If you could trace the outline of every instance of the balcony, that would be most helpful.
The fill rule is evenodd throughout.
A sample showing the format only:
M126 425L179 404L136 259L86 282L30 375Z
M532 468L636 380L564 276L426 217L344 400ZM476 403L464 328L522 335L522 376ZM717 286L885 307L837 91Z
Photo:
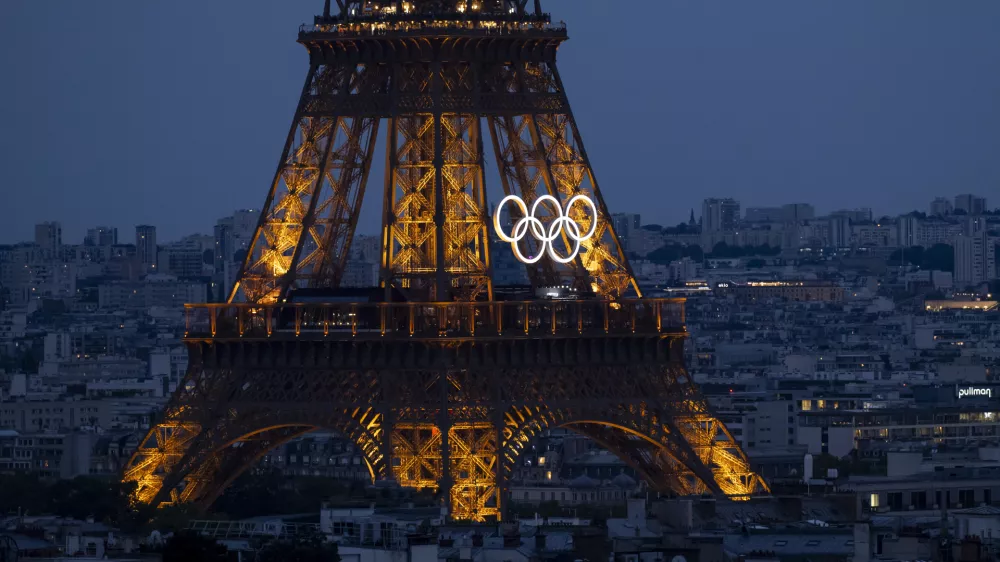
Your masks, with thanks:
M534 37L552 37L560 39L567 39L566 27L564 22L552 23L547 17L538 18L492 15L466 16L457 15L451 18L442 17L431 19L409 15L356 18L346 22L329 22L318 20L313 24L302 24L299 29L299 41L350 39L382 36L388 34L401 37L438 36L443 35L476 37L514 35Z
M185 338L192 340L215 338L220 339L360 339L399 338L436 339L569 337L610 335L635 336L676 335L685 333L684 299L669 299L632 299L613 302L600 300L425 303L369 303L365 302L293 303L266 305L238 304L190 304L185 306L186 326Z

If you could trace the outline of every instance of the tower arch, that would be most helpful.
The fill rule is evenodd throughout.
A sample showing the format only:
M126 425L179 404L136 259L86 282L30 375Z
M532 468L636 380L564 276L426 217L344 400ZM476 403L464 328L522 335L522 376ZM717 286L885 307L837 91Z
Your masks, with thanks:
M189 353L189 373L125 469L124 480L138 482L137 500L154 504L180 500L205 505L267 449L319 426L340 431L359 446L375 478L391 478L406 486L437 489L451 505L453 518L479 521L503 515L503 493L510 470L527 441L543 429L563 425L589 435L634 464L662 488L689 492L703 489L738 497L766 489L727 430L711 412L683 369L684 299L643 299L592 168L555 62L567 31L536 6L530 14L525 0L421 2L422 11L410 13L410 3L349 0L338 15L324 14L301 28L298 39L308 52L309 68L292 123L238 276L227 303L187 305L185 340ZM529 209L544 200L561 215L532 217L514 255L526 256L531 289L494 287L490 251L514 251L492 245L485 172L490 144L505 196L515 196ZM386 147L378 286L366 293L340 291L380 128L384 122ZM533 261L558 236L575 250Z

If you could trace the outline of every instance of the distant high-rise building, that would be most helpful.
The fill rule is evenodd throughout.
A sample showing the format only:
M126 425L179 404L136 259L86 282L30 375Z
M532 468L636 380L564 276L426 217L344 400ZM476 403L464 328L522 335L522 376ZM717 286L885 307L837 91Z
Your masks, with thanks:
M873 216L871 208L859 208L855 209L843 209L832 212L829 216L834 217L847 217L852 223L871 222Z
M84 246L92 246L101 247L112 246L118 244L118 233L117 228L103 226L99 226L94 228L88 229L84 242Z
M852 233L849 218L845 216L835 216L831 215L828 219L829 238L827 242L830 246L838 248L848 248L851 244Z
M341 287L373 287L377 285L377 277L379 266L378 261L373 261L351 258L346 261L341 281Z
M50 257L58 255L62 244L62 235L61 224L58 222L46 222L35 225L35 244Z
M615 234L618 238L620 243L627 247L627 241L630 237L632 232L638 230L641 226L641 219L639 214L625 213L616 213L612 215L612 224Z
M784 222L784 212L782 208L778 207L748 207L745 211L744 221L750 223Z
M515 256L510 248L510 244L501 240L491 227L490 232L490 252L493 281L495 285L499 286L528 284L528 280L526 268ZM510 232L513 225L510 214L511 205L506 205L500 212L499 221L506 232ZM494 216L496 209L495 206L491 211L490 216Z
M976 285L997 277L997 270L996 255L994 247L998 243L998 238L991 238L986 231L970 236L961 236L956 238L954 248L954 276L956 284L960 288L970 285Z
M156 231L155 226L145 225L136 226L136 254L141 264L148 270L155 270L157 262L157 254Z
M955 197L954 209L963 211L969 215L981 215L986 209L986 199L983 197L979 197L972 194L963 194Z
M920 217L912 214L899 217L897 224L898 231L897 238L899 246L906 248L920 245L920 231L921 221Z
M782 213L784 222L794 222L811 219L815 217L815 209L811 204L803 203L783 204Z
M987 220L988 217L980 215L970 215L965 217L963 221L961 221L963 225L963 234L969 236L977 234L985 230L991 229Z
M731 231L735 230L740 218L740 203L734 199L728 198L711 198L703 200L702 219L702 233L726 231Z
M223 299L228 298L228 291L232 288L242 264L243 258L253 236L261 214L253 209L236 210L233 215L218 220L214 228L215 246L215 281L217 290L216 298Z
M381 258L381 238L376 235L356 235L352 242L350 252L352 258L372 262L378 264Z
M951 201L944 197L937 197L931 202L929 215L934 216L939 216L943 217L952 214L953 208Z

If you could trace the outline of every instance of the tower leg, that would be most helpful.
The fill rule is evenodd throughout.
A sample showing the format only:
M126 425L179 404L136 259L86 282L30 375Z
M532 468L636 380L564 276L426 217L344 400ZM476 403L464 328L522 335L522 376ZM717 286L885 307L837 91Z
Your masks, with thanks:
M535 159L531 157L533 146L528 130L530 123L529 117L521 115L513 116L493 116L488 118L490 131L502 184L505 195L517 195L530 206L535 199L546 191L541 175ZM541 260L535 264L526 265L529 279L536 286L554 286L560 284L559 276L551 260ZM521 242L523 255L537 255L541 250L538 241L532 236L525 236ZM512 222L521 219L520 209L512 204L509 208Z
M431 103L431 111L424 113L401 110L390 119L391 128L388 148L388 174L385 197L387 205L384 222L384 282L407 292L413 298L421 297L438 301L473 300L483 293L492 295L488 255L487 214L484 189L483 152L479 119L475 113L448 110L443 99L458 92L471 92L473 87L470 66L437 63L428 66L410 65L395 85L399 94L424 89Z
M239 283L233 289L229 301L241 299L256 303L277 302L295 287L334 287L339 285L355 228L366 181L370 169L379 118L354 116L345 110L353 96L364 95L370 90L379 88L386 79L385 71L378 66L338 65L320 65L313 68L299 104L292 133L287 143L244 263Z
M593 201L598 212L596 229L593 236L583 242L577 267L571 269L571 274L577 285L585 279L592 280L589 289L615 298L640 293L623 250L614 232L611 220L585 151L555 66L549 63L520 63L509 68L514 76L503 80L534 101L530 113L514 117L498 117L491 119L497 151L498 165L510 184L517 184L527 198L537 197L539 188L544 186L546 192L564 203L576 195L585 195ZM589 231L595 219L583 205L577 205L568 211L583 232ZM552 103L553 97L560 102Z

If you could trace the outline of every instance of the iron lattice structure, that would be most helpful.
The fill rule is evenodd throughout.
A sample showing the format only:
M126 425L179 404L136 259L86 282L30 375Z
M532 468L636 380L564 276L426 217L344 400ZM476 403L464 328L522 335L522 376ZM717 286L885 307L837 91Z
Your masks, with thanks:
M712 413L683 368L683 301L643 299L613 229L555 64L557 47L567 38L565 29L525 0L372 2L338 0L339 15L325 14L300 31L299 40L309 51L310 67L287 141L240 277L227 304L188 306L189 373L132 459L123 478L138 483L137 500L150 503L194 502L207 508L235 477L275 446L320 427L338 431L358 445L374 480L393 480L404 486L437 490L458 519L501 518L506 484L523 448L539 433L560 425L583 433L622 457L658 490L686 494L712 492L741 498L767 489L727 430ZM520 196L528 205L544 194L563 202L581 193L596 202L596 218L575 207L568 212L583 232L595 229L575 260L563 265L543 259L527 271L534 287L565 285L592 296L572 301L497 301L491 284L485 174L486 133L490 139L505 194ZM296 290L339 287L382 122L387 130L380 279L385 302L295 303ZM520 247L527 255L540 250L529 235Z

